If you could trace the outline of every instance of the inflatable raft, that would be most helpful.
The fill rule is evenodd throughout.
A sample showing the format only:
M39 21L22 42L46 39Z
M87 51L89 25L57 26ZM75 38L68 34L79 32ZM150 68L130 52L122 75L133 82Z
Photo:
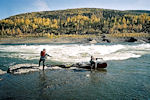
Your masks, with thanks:
M93 65L89 64L77 64L77 66L76 67L88 69L92 69L105 68L107 67L107 63L105 62L101 63L100 62L96 63L92 64ZM96 66L95 64L96 64L98 65Z

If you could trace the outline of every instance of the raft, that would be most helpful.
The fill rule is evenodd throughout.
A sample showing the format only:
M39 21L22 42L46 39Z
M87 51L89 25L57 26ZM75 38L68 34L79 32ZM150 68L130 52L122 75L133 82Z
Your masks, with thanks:
M107 63L105 62L101 63L97 63L97 68L95 68L95 64L91 65L91 64L84 65L80 65L79 68L92 69L105 68L107 67Z

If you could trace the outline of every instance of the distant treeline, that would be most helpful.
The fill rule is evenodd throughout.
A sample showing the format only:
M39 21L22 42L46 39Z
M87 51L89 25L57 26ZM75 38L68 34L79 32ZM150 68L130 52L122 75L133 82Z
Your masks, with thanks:
M38 36L42 36L44 34L53 34L57 35L66 34L94 34L98 35L102 34L119 33L150 33L150 17L149 13L145 13L133 11L124 11L112 10L85 8L81 8L83 9L72 9L66 10L54 11L36 12L23 14L10 17L6 19L0 20L0 35L3 36L9 36L24 35L33 34Z

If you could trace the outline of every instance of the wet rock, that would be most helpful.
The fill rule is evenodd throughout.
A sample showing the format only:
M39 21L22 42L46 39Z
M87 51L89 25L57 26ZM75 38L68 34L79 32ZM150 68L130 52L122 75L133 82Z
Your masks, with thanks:
M4 71L0 70L0 75L7 73L5 72L7 71Z
M38 66L35 64L17 64L19 65L10 66L10 68L8 68L7 73L18 74L26 73L30 72L37 71L39 70Z
M27 73L32 72L43 70L43 66L38 67L40 66L37 65L35 64L16 64L18 65L10 66L10 68L8 68L7 73L16 74L23 74ZM49 69L55 70L58 69L63 69L58 66L46 66L45 65L44 70Z

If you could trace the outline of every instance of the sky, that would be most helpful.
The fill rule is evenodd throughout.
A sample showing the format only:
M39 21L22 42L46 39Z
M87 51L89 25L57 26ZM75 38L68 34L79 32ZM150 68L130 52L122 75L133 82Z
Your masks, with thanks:
M150 10L150 0L0 0L0 19L3 19L8 17L11 16L18 14L30 12L43 11L61 10L65 9L78 8L101 8L108 9L125 10Z

